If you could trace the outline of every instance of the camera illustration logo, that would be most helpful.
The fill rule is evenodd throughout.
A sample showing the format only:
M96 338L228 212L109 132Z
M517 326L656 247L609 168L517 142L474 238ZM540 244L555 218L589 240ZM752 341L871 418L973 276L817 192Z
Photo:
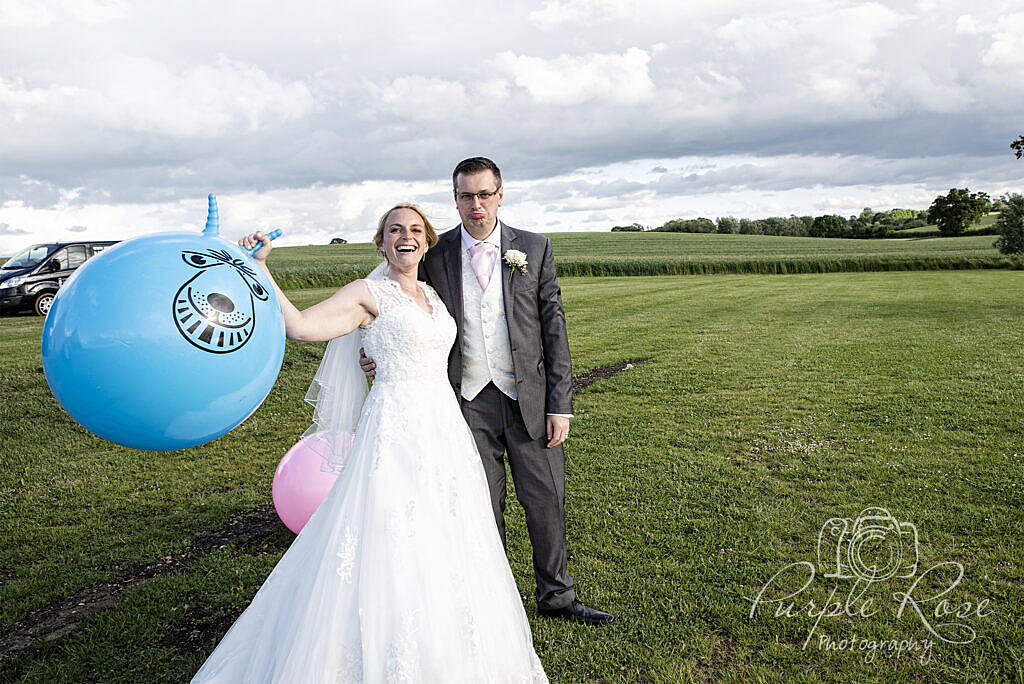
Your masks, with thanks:
M833 518L826 521L819 533L817 549L818 569L828 578L855 579L874 582L895 578L911 578L916 574L918 567L918 535L916 526L908 522L899 522L886 508L870 507L863 509L856 519L846 518Z

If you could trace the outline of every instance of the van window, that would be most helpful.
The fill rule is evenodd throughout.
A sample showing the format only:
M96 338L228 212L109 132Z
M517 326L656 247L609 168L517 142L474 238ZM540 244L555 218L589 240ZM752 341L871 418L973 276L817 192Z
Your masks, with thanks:
M43 261L55 246L52 244L41 244L34 245L13 257L3 264L2 269L9 270L22 269L36 266Z
M58 262L60 267L59 270L67 270L76 268L86 261L87 257L86 247L83 245L73 245L59 251L54 257Z
M69 261L68 266L70 268L76 268L85 262L88 257L87 247L84 245L74 245L69 247L68 248L68 257Z

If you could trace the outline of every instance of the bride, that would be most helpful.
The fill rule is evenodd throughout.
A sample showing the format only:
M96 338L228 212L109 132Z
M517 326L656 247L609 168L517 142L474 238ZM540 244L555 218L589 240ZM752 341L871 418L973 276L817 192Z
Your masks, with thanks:
M365 279L352 282L321 303L300 312L274 283L284 314L288 338L303 341L331 341L310 393L316 395L318 429L332 445L324 462L340 470L336 483L242 614L192 680L196 682L547 682L534 648L528 621L495 524L482 463L447 377L447 359L457 328L435 291L416 279L419 262L438 237L423 212L411 204L398 204L380 219L375 241L385 261ZM362 404L353 438L346 435L344 414L357 406L366 384L358 367L358 327L366 353L381 362L372 388ZM246 247L264 244L254 257L265 272L270 243L259 231L238 241Z

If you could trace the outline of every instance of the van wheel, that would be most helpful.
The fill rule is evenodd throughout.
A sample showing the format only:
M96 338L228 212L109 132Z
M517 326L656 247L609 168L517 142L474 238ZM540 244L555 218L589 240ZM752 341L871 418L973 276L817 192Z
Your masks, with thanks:
M46 317L53 303L56 294L52 292L43 292L36 297L34 303L34 310L37 315Z

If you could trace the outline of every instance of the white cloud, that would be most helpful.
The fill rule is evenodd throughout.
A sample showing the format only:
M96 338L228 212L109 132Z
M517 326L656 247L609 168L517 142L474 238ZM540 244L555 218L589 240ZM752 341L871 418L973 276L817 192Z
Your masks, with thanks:
M130 14L131 9L128 0L62 0L57 4L66 12L85 24L98 24L125 18Z
M29 29L46 27L54 21L55 17L52 11L41 3L33 0L0 0L0 27L19 29Z
M462 83L437 77L426 77L418 75L398 77L380 88L371 86L378 101L397 115L414 119L432 119L448 117L454 111L466 106L467 100L466 88Z
M1012 66L1024 64L1024 11L1002 16L995 23L995 28L991 30L992 36L992 42L989 48L982 57L982 62L987 66L998 65L1002 64Z
M716 37L741 53L773 57L780 51L785 55L823 58L830 62L862 64L870 60L878 51L877 41L893 32L903 20L898 13L878 3L866 3L838 8L831 11L808 12L806 7L795 7L783 11L746 14L730 21L715 32Z
M129 14L128 3L119 0L0 0L0 27L20 29L37 29L44 28L62 20L73 19L88 25L98 24L123 18Z
M56 83L36 88L21 80L0 80L0 120L10 126L33 130L42 138L49 137L48 127L66 127L187 138L208 139L256 131L267 126L299 117L309 112L314 99L302 83L280 84L258 68L221 56L212 64L199 65L176 73L151 58L116 56L78 68L78 84ZM22 147L26 141L8 137L0 146L0 155L7 146Z
M892 34L904 20L894 11L875 2L839 8L831 12L806 12L802 6L761 15L754 13L733 19L715 31L714 35L723 47L735 52L743 61L733 62L739 74L768 73L770 80L760 90L760 96L770 101L776 95L812 106L837 107L853 107L853 116L878 116L878 109L887 110L880 98L888 89L885 61L877 59L881 41ZM779 92L784 82L788 92Z
M978 33L978 27L975 18L969 14L958 16L955 26L955 32L958 34L962 34L973 35Z
M29 235L29 231L13 227L6 223L0 222L0 236L7 235ZM15 241L11 241L11 244L15 244Z
M517 54L511 51L500 53L494 60L494 67L509 76L519 87L524 88L535 101L541 104L572 106L595 101L604 101L616 104L643 104L654 95L655 87L648 71L650 56L646 51L633 47L620 54L589 53L578 57L563 55L550 59Z
M640 10L638 2L627 0L545 0L543 8L529 13L529 20L541 29L550 30L567 24L578 25L590 25L608 22Z

